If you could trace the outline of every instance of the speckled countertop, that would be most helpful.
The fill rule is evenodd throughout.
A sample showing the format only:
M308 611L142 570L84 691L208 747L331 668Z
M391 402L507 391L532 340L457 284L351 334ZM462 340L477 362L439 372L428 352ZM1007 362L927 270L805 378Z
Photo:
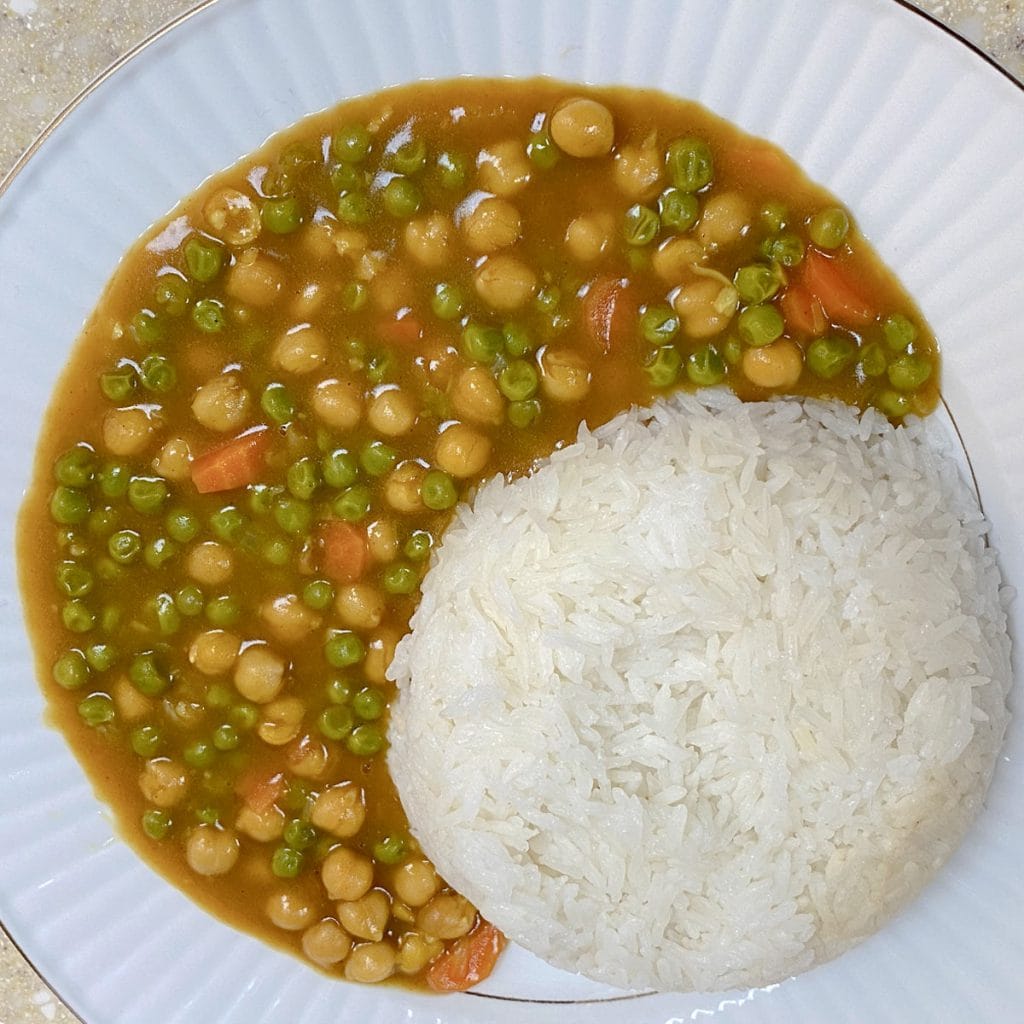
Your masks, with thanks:
M53 116L97 74L157 28L191 8L195 0L0 0L0 179ZM918 6L942 20L996 57L1011 72L1024 80L1024 0L919 0ZM4 933L0 930L0 1024L39 1024L46 1021L70 1024L77 1020L31 969Z

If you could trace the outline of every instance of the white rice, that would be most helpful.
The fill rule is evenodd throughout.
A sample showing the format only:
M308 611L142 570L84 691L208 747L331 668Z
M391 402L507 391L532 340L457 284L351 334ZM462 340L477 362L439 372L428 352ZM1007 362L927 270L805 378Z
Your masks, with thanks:
M771 983L833 957L876 930L925 885L955 848L982 802L1008 718L1009 648L998 570L985 541L986 523L950 456L937 452L919 423L895 430L880 416L817 401L742 404L726 394L708 393L629 413L558 453L528 478L487 482L448 530L423 585L423 599L389 670L401 689L391 724L390 768L418 840L445 878L513 939L553 964L622 987L709 991Z

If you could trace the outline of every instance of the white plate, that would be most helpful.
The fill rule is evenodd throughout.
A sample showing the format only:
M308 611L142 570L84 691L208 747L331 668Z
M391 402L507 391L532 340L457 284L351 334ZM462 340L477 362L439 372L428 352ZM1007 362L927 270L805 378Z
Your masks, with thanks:
M217 922L152 873L119 839L58 734L44 726L11 560L12 524L29 474L35 435L56 374L123 250L182 196L298 117L349 96L415 78L475 74L532 75L655 86L691 98L782 146L853 208L864 231L916 296L939 337L945 360L945 395L969 452L1009 581L1024 581L1024 402L1023 272L1024 92L956 39L896 0L664 0L579 2L438 0L221 0L157 41L87 97L28 163L0 201L0 322L4 346L0 518L6 557L0 567L0 642L6 670L0 696L0 915L14 938L74 1009L91 1024L186 1022L249 1024L409 1021L655 1024L711 1017L744 1022L995 1022L1021 1019L1024 886L1024 733L1015 721L984 813L964 845L920 899L881 933L835 962L770 990L715 996L626 996L553 971L514 951L479 993L440 998L339 984ZM1012 626L1022 636L1019 601Z

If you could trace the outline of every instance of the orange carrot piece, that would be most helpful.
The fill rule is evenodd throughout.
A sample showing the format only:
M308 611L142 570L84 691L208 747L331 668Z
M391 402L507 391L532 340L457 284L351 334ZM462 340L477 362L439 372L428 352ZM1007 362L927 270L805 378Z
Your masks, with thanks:
M869 301L863 294L848 267L838 258L829 257L812 248L808 248L802 268L802 282L818 300L829 319L847 324L864 324L873 320L876 314Z
M768 144L755 144L748 146L729 150L722 154L722 161L741 181L744 187L771 193L786 192L791 185L794 174L793 165L778 148Z
M240 778L236 785L236 792L243 799L247 806L260 815L268 810L283 794L285 787L285 778L283 772L276 772L270 775L259 775L251 774Z
M205 453L194 460L191 465L191 478L199 494L217 492L242 487L259 480L264 468L264 459L271 442L272 434L268 427L262 426L237 437Z
M399 346L406 347L414 345L423 337L423 325L418 319L407 313L403 317L382 321L377 324L376 333L385 342Z
M828 322L819 300L806 286L798 282L791 282L780 300L780 307L788 330L810 335L819 335L826 329Z
M319 524L318 535L321 552L321 569L328 578L338 582L352 582L360 579L366 569L369 556L364 531L349 523L338 520L332 520Z
M448 992L465 991L486 978L490 975L506 942L504 935L490 923L482 920L472 931L455 942L430 965L425 975L428 987L438 992Z
M585 329L592 341L606 353L621 346L635 326L638 304L628 287L628 280L604 276L596 279L590 286L583 299L583 313Z

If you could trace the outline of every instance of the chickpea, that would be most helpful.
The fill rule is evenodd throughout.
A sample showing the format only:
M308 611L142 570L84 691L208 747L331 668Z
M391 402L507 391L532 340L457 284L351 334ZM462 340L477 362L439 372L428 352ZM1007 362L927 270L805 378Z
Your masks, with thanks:
M266 900L265 909L267 916L275 926L288 931L298 931L309 927L316 918L316 910L310 902L299 890L281 890L270 895Z
M369 244L369 239L366 233L352 229L334 231L334 251L340 256L358 256L365 252Z
M401 973L411 975L417 974L443 950L443 943L438 939L412 931L404 933L398 940L398 950L396 966Z
M367 529L367 545L369 553L374 560L381 563L385 563L393 560L397 557L399 546L397 531L393 522L388 519L381 519L370 523Z
M370 288L370 294L376 306L386 313L393 314L404 307L410 307L415 300L415 292L412 281L404 267L382 267L374 274Z
M379 941L383 937L390 915L390 899L383 890L373 889L358 900L338 902L336 909L340 923L349 934L357 938Z
M304 711L304 704L299 698L279 698L264 706L262 720L257 729L257 733L263 741L272 746L282 746L290 742L299 735Z
M299 643L320 627L323 618L306 606L296 594L287 594L268 599L261 604L259 611L261 619L276 639L283 643L290 644Z
M614 230L614 221L611 215L607 213L583 214L571 221L566 230L565 241L570 254L576 259L582 262L593 262L605 253L611 243Z
M617 187L632 201L645 201L657 195L660 190L664 163L663 155L653 135L641 145L625 145L621 147L614 158L612 176Z
M112 695L119 717L123 720L129 722L136 721L145 717L152 711L152 701L137 690L126 677L121 676L114 684Z
M344 965L344 975L347 980L362 983L375 983L385 980L393 975L395 970L396 956L394 948L388 942L370 942L357 945L352 949Z
M208 676L216 676L226 674L235 663L239 653L240 641L238 637L231 633L219 630L210 630L199 634L191 644L188 654L189 662L201 673Z
M508 139L488 146L480 153L477 161L478 169L478 178L481 188L498 196L512 195L522 190L530 181L532 166L522 143L515 139Z
M338 590L335 602L335 609L342 623L350 628L359 629L371 629L379 625L382 620L386 607L384 599L378 590L369 583L356 582L342 587Z
M750 211L748 203L742 196L734 192L728 192L709 198L705 205L700 220L695 229L697 238L703 246L723 245L736 240L749 231Z
M296 776L309 779L319 779L323 777L331 760L330 754L325 744L309 735L304 735L290 745L286 754L286 758L289 768Z
M609 109L595 100L583 97L574 97L562 102L553 112L550 121L550 133L553 140L562 150L571 156L585 158L605 156L611 151L614 141L614 119Z
M340 838L348 838L358 833L365 821L366 813L364 794L362 788L353 783L343 783L325 790L316 797L312 807L311 820L315 826Z
M239 841L232 831L220 829L214 826L203 824L194 829L187 838L185 852L186 860L191 869L199 875L208 876L219 876L228 873L236 864L240 851Z
M185 562L186 571L194 580L205 586L219 586L227 582L233 574L234 564L233 554L227 546L215 541L207 541L194 546L188 551Z
M358 900L371 889L373 881L373 864L367 857L345 847L341 847L330 852L321 864L321 879L330 899L347 901Z
M765 346L746 349L743 354L741 364L742 371L749 381L759 387L768 388L790 387L797 383L801 375L803 367L803 357L800 348L789 339L782 338Z
M673 307L679 316L686 334L692 338L711 337L723 331L733 317L736 306L735 295L720 281L708 278L700 278L692 283L682 286L673 297Z
M494 426L500 425L504 422L505 412L505 403L494 377L489 370L481 366L471 366L463 369L451 386L449 393L455 413L463 419L476 423Z
M461 220L459 226L463 237L468 247L476 253L487 254L512 245L521 237L521 219L518 209L507 200L495 197L485 197L472 208Z
M243 805L236 817L235 826L237 830L252 839L259 842L270 842L280 838L283 832L286 820L284 812L274 805L260 812L255 811L247 805Z
M314 390L312 397L312 407L315 415L327 425L342 431L352 430L361 421L363 400L362 393L353 382L333 379L321 381Z
M282 270L270 257L259 255L256 250L248 250L241 255L238 260L228 271L225 283L225 292L231 298L250 306L264 308L273 304L283 289L284 285L284 275Z
M326 360L329 348L326 336L319 330L307 324L292 328L279 338L272 352L271 359L278 368L288 373L299 374L309 373L321 366Z
M140 789L148 802L160 808L169 808L178 804L187 793L188 781L184 769L175 761L164 758L155 758L147 761L139 779Z
M146 449L157 426L156 422L144 409L131 407L111 410L104 416L102 427L104 445L112 454L123 457L139 455Z
M238 375L234 373L220 374L208 381L196 391L191 406L194 418L204 427L219 432L226 432L240 429L247 421L251 405L251 397L249 392L242 384Z
M404 241L406 249L411 257L422 266L433 269L443 267L451 261L454 247L452 222L449 217L439 212L433 212L427 216L410 221L405 228Z
M590 391L591 375L586 359L580 354L570 349L545 348L540 357L541 381L541 389L547 397L560 402L575 402L580 400Z
M160 451L151 464L154 471L159 475L173 482L181 482L190 478L191 453L188 443L183 437L176 437L165 442Z
M265 644L255 644L246 648L238 657L233 678L236 690L249 701L261 704L269 703L279 695L284 685L285 661Z
M476 910L463 896L451 892L437 894L416 914L416 925L419 930L438 938L446 940L459 938L470 931L476 921Z
M289 307L289 314L298 319L306 319L318 313L327 297L327 292L324 286L318 282L312 281L301 288Z
M367 649L363 664L363 672L369 682L380 685L386 683L386 671L394 656L395 650L400 637L394 630L384 629L371 636L367 644Z
M329 967L339 963L347 956L351 947L351 939L337 923L330 919L324 919L310 927L303 933L301 943L303 951L307 958L321 967Z
M384 496L389 506L399 513L411 514L422 511L425 507L421 497L421 486L426 473L425 467L413 460L405 460L388 477L384 483Z
M675 285L689 276L694 266L702 264L705 257L703 246L694 239L682 236L675 236L662 242L652 255L651 265L657 275L668 284Z
M393 886L396 897L409 906L417 908L426 904L440 889L441 883L432 864L424 858L405 862L395 870L393 877Z
M367 405L367 421L371 429L384 436L395 437L408 433L415 425L417 418L416 403L408 393L394 386L388 386L374 394Z
M314 222L309 224L301 230L300 237L302 246L305 251L319 262L323 262L334 253L334 241L335 227L332 222Z
M483 470L489 459L491 452L491 443L488 438L471 427L461 423L454 423L440 434L435 444L435 460L438 467L457 478L470 478Z
M486 257L474 274L474 287L479 297L494 310L505 312L520 309L537 291L537 279L535 273L522 261L508 254Z
M218 238L231 245L248 245L259 236L261 229L260 212L250 197L235 189L226 188L214 193L204 204L203 213L212 231Z

